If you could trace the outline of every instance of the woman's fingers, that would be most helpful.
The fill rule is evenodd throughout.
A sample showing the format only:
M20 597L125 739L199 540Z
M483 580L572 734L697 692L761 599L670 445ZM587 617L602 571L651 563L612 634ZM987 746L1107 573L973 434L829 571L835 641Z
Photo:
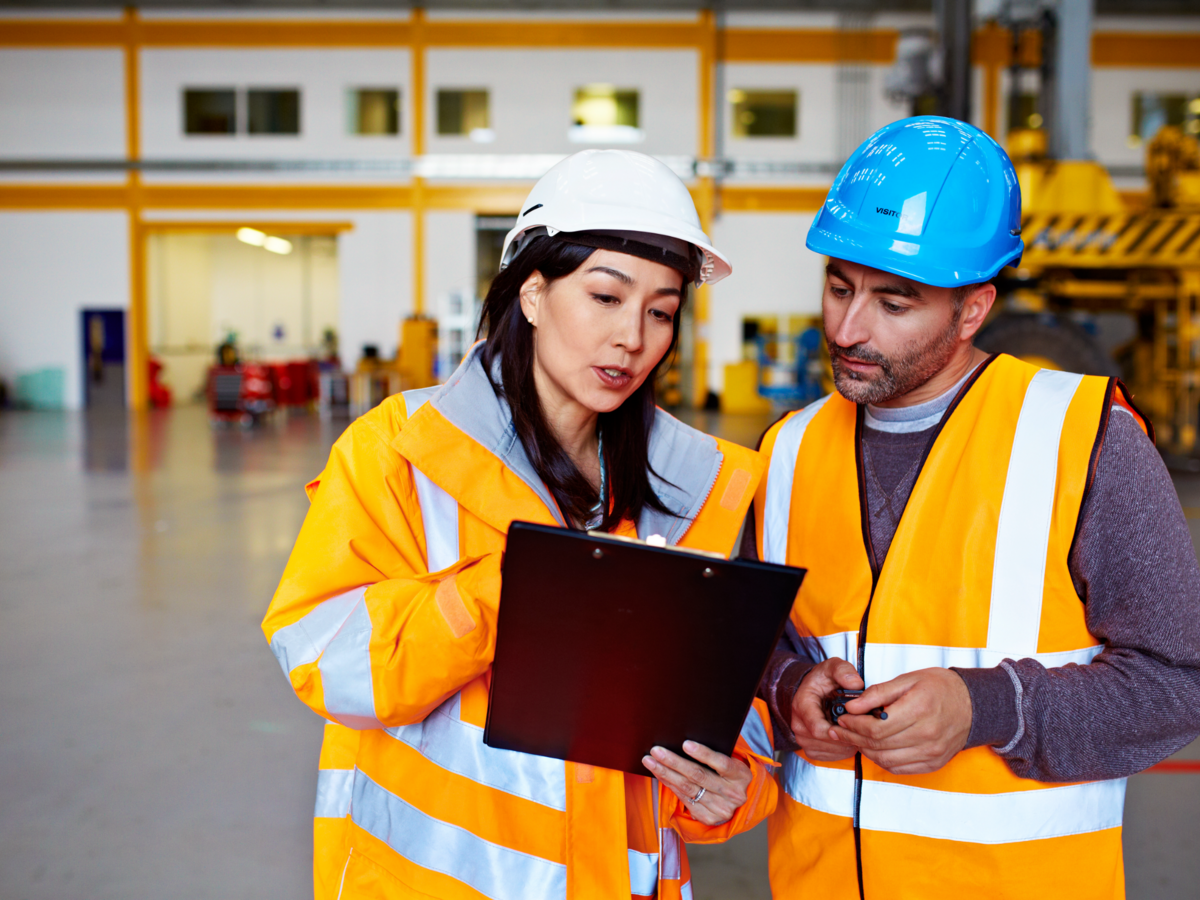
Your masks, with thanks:
M705 762L707 768L661 747L655 747L650 755L643 758L643 762L650 771L679 798L687 803L693 817L704 824L717 825L728 821L746 800L746 789L753 776L747 763L727 757L701 745L688 741L683 747L690 755Z
M715 773L721 780L734 785L748 785L752 777L749 767L732 758L693 741L684 741L683 748L688 755L702 763Z

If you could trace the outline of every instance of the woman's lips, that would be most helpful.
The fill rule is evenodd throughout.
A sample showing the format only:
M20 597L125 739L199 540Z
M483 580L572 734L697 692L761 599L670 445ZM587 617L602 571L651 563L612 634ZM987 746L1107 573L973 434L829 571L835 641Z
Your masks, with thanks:
M596 366L591 368L605 387L616 388L622 388L627 386L632 380L632 374L625 369L616 367L608 368Z

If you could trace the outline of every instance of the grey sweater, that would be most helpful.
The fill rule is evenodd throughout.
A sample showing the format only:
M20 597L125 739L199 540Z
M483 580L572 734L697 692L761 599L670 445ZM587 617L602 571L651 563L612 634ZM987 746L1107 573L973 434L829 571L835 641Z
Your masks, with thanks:
M973 718L967 747L991 745L1017 775L1051 783L1124 777L1142 770L1176 751L1200 734L1200 573L1189 531L1168 472L1152 444L1125 410L1113 411L1069 566L1090 630L1105 646L1090 665L1047 669L1033 659L1006 660L995 668L955 669L969 688ZM926 404L902 410L869 409L864 434L867 499L872 540L881 564L917 475L917 463L955 389ZM781 746L794 746L789 713L795 689L812 664L785 644L776 653L763 684Z

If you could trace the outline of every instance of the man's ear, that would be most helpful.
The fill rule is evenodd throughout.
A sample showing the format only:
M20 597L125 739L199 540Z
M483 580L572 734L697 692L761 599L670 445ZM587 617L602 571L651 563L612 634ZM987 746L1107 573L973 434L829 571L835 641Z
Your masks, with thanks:
M523 314L530 323L536 327L539 303L546 286L546 280L540 271L534 270L527 278L519 290L519 300Z
M960 315L959 328L959 338L964 341L972 341L977 333L983 325L996 299L997 294L995 285L989 282L976 286L965 298Z

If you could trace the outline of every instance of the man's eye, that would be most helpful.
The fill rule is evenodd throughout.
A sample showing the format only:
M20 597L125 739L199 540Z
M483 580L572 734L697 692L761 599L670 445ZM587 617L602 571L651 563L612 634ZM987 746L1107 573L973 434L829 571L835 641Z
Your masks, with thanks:
M884 301L882 304L885 311L894 314L904 312L906 307L896 304Z
M850 290L846 288L834 286L831 289L834 294L838 297L843 298L850 295Z

